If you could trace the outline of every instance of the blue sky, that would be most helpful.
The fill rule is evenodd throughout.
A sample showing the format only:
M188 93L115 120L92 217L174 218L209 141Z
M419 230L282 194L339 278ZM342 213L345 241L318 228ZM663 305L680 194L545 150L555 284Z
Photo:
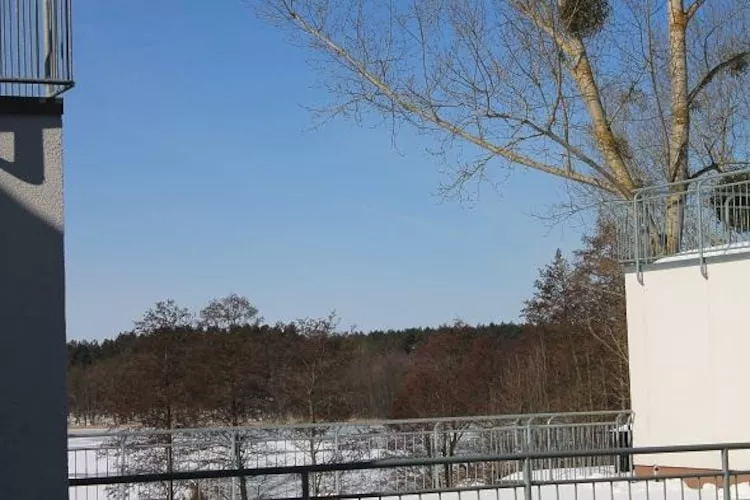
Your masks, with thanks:
M355 325L364 329L435 325L460 317L471 323L515 320L540 267L550 260L556 247L576 248L580 236L574 227L548 228L534 216L564 198L564 184L543 175L516 170L497 193L486 189L478 203L468 206L435 197L441 181L440 164L424 151L430 140L402 130L395 151L388 127L362 127L342 119L311 131L314 119L303 106L323 103L328 97L314 86L319 76L304 61L309 54L287 43L283 34L258 19L242 0L202 1L171 0L118 2L79 0L74 1L76 88L66 96L65 136L66 156L68 335L71 339L111 337L132 327L132 322L157 300L169 298L196 310L211 298L234 292L250 297L268 321L325 315L335 308L344 326Z

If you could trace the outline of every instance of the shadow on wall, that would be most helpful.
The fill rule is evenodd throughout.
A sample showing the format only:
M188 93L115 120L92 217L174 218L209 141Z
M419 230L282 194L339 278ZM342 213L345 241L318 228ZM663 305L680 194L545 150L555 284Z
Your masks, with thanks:
M43 129L36 120L19 120L10 126L12 122L5 120L0 120L0 151L5 152L0 158L0 169L29 184L40 185L44 182L44 166Z
M59 188L45 186L45 178L62 175L59 148L50 156L50 145L45 143L45 129L60 125L60 116L8 115L4 108L0 116L0 247L0 402L0 468L3 472L2 498L61 498L65 494L67 470L63 467L66 457L66 401L65 286L63 232L27 208L41 206L40 214L49 202L62 209Z

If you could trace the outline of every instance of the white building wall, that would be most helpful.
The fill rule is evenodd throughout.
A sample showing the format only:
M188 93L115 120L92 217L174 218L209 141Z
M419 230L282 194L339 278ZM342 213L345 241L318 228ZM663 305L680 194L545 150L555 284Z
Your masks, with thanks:
M708 262L708 279L702 275L698 263L693 261L658 264L643 272L641 284L635 272L626 273L626 285L632 408L635 414L633 439L635 447L750 441L750 346L750 255L733 255L733 260ZM698 468L720 468L719 453L635 457L635 464ZM750 452L731 452L730 459L731 468L750 469Z

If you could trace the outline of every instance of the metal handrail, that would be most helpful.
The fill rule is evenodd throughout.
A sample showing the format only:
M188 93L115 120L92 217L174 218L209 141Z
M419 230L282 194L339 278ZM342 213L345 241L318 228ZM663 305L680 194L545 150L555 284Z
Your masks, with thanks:
M405 419L389 419L337 422L261 425L254 426L187 428L140 430L84 431L68 433L68 438L83 438L156 435L192 433L204 433L211 434L274 430L300 430L325 428L330 429L355 427L432 424L442 423L507 421L512 422L524 422L515 425L521 428L525 427L529 421L552 418L560 418L577 419L589 417L614 417L627 420L632 417L632 410L608 410L604 411L524 414L493 415L460 417L444 417ZM515 426L507 425L507 429Z
M644 455L690 453L721 452L721 470L682 474L659 474L659 480L696 478L723 477L724 499L729 498L731 475L749 474L750 471L730 470L729 451L750 450L750 443L738 443L659 446L585 450L526 452L507 454L491 454L445 457L370 460L372 461L292 466L193 471L128 475L101 477L70 478L68 483L70 487L152 483L166 481L175 481L285 475L299 475L302 482L302 499L310 499L309 479L311 474L350 471L476 463L483 462L523 462L527 464L534 460L541 460L620 455ZM572 484L604 482L612 482L613 478L592 478L584 480L533 480L530 466L523 467L524 480L512 482L525 488L529 499L532 486L548 484ZM478 489L499 489L504 485L484 486ZM347 495L352 498L379 495L369 494ZM435 490L445 492L450 490Z
M138 474L119 476L90 476L83 478L69 478L70 487L110 484L131 483L140 483L175 480L204 479L299 474L304 472L315 473L422 466L460 464L484 462L500 462L573 458L605 457L615 455L644 455L717 452L745 450L750 451L750 441L721 444L714 443L691 445L678 445L558 451L523 452L508 454L484 454L438 457L381 459L366 461L252 468Z

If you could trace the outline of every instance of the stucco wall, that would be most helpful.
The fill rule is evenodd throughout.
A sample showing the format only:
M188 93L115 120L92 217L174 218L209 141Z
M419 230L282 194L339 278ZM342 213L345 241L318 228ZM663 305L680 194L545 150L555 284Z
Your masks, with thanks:
M67 498L66 407L65 375L66 365L64 295L63 201L61 104L15 99L0 99L0 242L0 469L3 475L0 497L11 499L42 499Z
M635 447L724 442L750 442L750 394L747 390L750 370L750 328L747 320L750 315L750 254L737 254L733 258L708 263L708 278L704 278L696 261L662 267L656 266L643 272L643 284L639 283L635 272L626 273L627 306L632 408L634 412L634 443ZM635 464L704 468L720 468L719 454L667 455L656 457L636 457ZM750 469L750 453L732 452L730 456L732 468Z

